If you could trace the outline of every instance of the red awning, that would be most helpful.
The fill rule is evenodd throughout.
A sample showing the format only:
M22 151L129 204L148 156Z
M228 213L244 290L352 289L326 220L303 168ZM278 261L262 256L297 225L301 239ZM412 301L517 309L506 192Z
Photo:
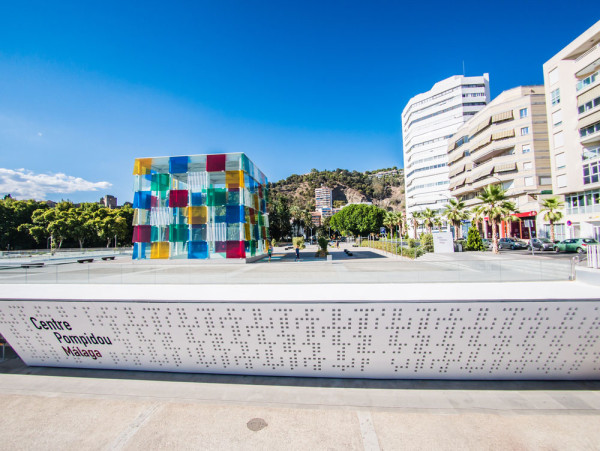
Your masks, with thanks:
M512 215L521 218L526 217L537 216L537 211L528 211L530 212L516 213ZM489 218L485 216L484 220L489 221Z
M513 215L520 218L524 217L537 216L537 211L528 211L530 212L517 213Z

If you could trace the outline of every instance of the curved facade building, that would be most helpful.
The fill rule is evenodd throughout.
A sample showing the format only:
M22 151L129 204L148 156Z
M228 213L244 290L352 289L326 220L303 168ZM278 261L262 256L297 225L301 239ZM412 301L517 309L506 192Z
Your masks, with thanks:
M431 90L413 97L408 103L402 112L402 126L407 214L428 208L439 210L443 208L450 196L447 149L449 140L459 127L484 107L490 100L488 73L481 76L472 77L454 76L436 83Z

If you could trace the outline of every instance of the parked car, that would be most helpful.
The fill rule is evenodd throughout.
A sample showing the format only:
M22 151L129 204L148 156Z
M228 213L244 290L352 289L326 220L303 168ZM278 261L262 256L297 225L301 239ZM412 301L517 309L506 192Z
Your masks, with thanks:
M484 239L486 238L482 239L482 242L485 249L491 249L493 245L493 243L491 239Z
M498 245L499 249L505 249L507 248L512 250L519 249L525 249L527 248L527 244L525 242L511 238L502 238L498 241Z
M529 243L526 249L531 250L533 246L534 251L535 250L547 251L547 250L551 251L555 249L554 248L555 244L550 240L546 238L534 238L529 241Z
M555 252L568 252L587 253L587 246L593 244L600 244L595 239L587 238L580 238L576 239L567 239L560 242L554 246Z

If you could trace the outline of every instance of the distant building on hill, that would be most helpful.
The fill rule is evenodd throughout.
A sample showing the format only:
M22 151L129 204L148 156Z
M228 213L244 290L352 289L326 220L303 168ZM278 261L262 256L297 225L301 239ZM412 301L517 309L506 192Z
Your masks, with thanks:
M106 207L110 209L114 209L118 207L117 199L115 196L109 195L107 194L100 199L99 203Z
M332 189L324 186L320 188L315 189L315 199L316 211L320 212L323 217L331 216L333 207L332 202Z

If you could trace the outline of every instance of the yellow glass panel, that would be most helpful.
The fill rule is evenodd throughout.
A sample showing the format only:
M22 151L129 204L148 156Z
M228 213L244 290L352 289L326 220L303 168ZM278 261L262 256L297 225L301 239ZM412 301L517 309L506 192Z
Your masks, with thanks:
M207 206L193 206L191 207L187 207L188 224L196 225L197 224L207 224Z
M134 169L133 175L142 175L149 174L152 164L152 158L141 158L135 160Z
M170 246L169 242L152 242L151 245L151 259L169 259L169 250Z
M227 188L244 188L244 180L243 171L226 171L226 184Z

